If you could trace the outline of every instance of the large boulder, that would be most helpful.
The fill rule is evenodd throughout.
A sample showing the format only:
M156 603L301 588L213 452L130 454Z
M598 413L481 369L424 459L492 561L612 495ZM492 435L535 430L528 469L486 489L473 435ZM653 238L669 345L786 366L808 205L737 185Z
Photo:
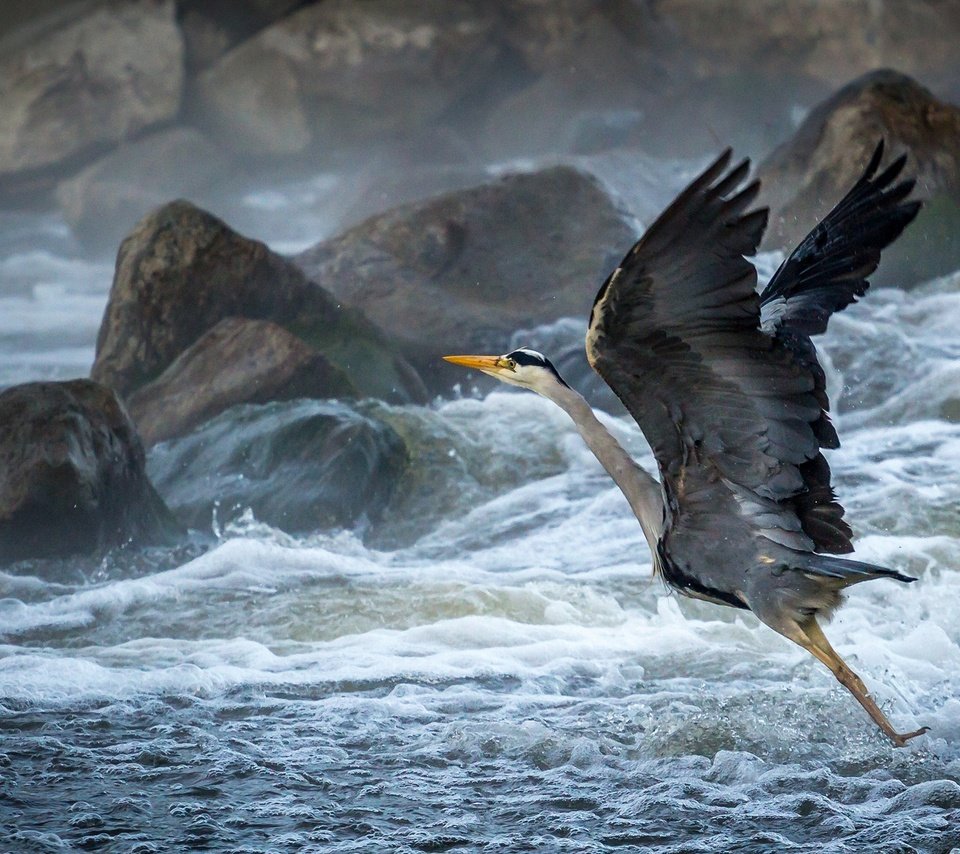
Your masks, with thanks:
M37 382L11 387L0 394L0 562L93 553L133 541L140 544L168 542L180 529L147 478L143 448L131 419L113 391L88 380L74 380L66 382Z
M270 321L229 318L220 322L179 355L157 379L140 388L129 397L128 404L144 442L148 445L185 434L198 425L234 405L304 397L323 398L352 398L358 395L348 376L305 342Z
M960 261L960 109L935 98L928 90L904 74L884 69L859 78L816 107L791 138L776 149L758 168L762 186L761 202L771 208L770 226L763 245L769 249L791 250L855 183L880 140L885 140L888 160L905 151L909 157L904 175L917 178L915 197L925 200L924 209L902 237L886 253L873 282L910 285L956 269Z
M183 40L176 23L174 0L117 0L107 3L77 6L81 14L55 16L49 26L34 27L6 36L0 58L0 178L77 160L130 137L149 126L173 117L179 110L183 80Z
M960 5L940 0L898 0L889 3L872 0L803 0L786 3L779 0L656 0L654 17L673 34L679 63L690 64L703 80L748 72L785 82L802 77L817 80L832 88L874 68L891 66L921 78L942 91L960 82L954 47L960 37ZM650 24L643 16L635 15L638 27Z
M432 364L431 383L457 383L455 372L447 373L435 363L441 354L455 352L502 352L514 331L571 315L586 317L599 284L628 249L636 234L627 217L594 179L570 167L556 167L529 174L510 175L494 182L395 209L369 220L295 258L312 277L348 305L358 307L379 326L404 343L404 351L419 364Z
M149 472L157 487L178 515L192 527L205 529L226 523L251 510L257 520L296 534L369 524L379 519L408 463L404 441L389 427L338 402L302 400L236 407L218 416L187 436L156 446L150 453Z
M489 7L469 0L423 0L414 4L400 0L328 0L309 6L281 20L240 45L198 77L195 114L231 146L256 153L293 154L383 134L428 126L478 86L494 65L498 55L497 43L489 38L497 16Z
M494 158L597 150L638 141L651 121L651 109L673 82L653 43L658 35L651 26L627 32L614 13L623 2L598 3L593 0L561 0L545 3L540 0L522 0L504 7L503 39L520 57L531 74L528 84L502 97L491 108L483 126L482 141L488 155Z
M187 202L177 200L147 215L120 246L113 284L98 339L91 377L127 395L158 376L188 347L224 318L235 317L270 320L292 331L348 374L358 393L398 401L423 401L426 392L416 372L398 355L388 338L359 312L343 306L292 263L268 249L263 243L240 236L217 218Z
M188 193L195 196L227 176L230 166L230 159L198 130L183 127L165 129L121 146L58 185L56 195L67 222L85 243L98 247L115 247L135 223L148 212L172 198L177 198Z
M309 0L177 0L178 18L186 45L186 63L188 71L194 73L211 65L229 50L267 26L305 3Z

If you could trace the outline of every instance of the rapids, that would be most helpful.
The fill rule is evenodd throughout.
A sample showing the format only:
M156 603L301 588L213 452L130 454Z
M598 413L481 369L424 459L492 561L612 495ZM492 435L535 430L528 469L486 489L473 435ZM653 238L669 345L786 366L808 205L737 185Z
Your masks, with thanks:
M424 448L421 484L385 522L388 535L352 530L293 538L244 512L215 517L183 547L40 567L26 564L0 571L0 840L1 850L444 851L863 852L949 851L960 843L960 301L960 273L913 291L878 290L834 320L824 339L842 448L830 454L837 489L857 532L857 555L919 576L912 586L879 580L857 587L827 632L901 729L929 725L931 734L895 751L821 665L747 615L673 596L652 578L644 539L625 502L560 412L532 394L464 388L462 398L421 407L362 406ZM33 215L7 225L0 261L0 385L87 373L110 279L111 259L81 257L57 219ZM635 425L615 413L605 420L646 466L653 462ZM289 217L297 199L253 196L247 205ZM529 335L573 340L583 330L578 321ZM264 227L285 249L298 238Z

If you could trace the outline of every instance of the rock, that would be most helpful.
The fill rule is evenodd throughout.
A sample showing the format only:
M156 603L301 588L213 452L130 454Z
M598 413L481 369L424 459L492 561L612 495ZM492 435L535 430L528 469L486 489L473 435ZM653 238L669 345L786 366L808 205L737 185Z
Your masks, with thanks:
M482 137L484 149L491 158L527 157L544 154L593 151L634 142L648 122L652 124L652 108L672 82L648 40L649 28L629 38L609 15L611 5L579 0L546 3L535 0L523 0L505 9L504 39L536 74L527 85L505 96L491 108L484 123Z
M240 236L217 218L185 201L176 201L148 214L120 246L112 289L98 339L92 377L126 395L158 377L178 355L226 317L270 320L292 331L347 374L359 393L403 402L425 400L425 390L415 371L398 355L390 340L359 312L341 306L324 289L309 280L294 264L269 250L263 243Z
M873 69L890 66L920 78L939 89L960 83L954 46L960 38L960 5L939 0L901 0L879 3L874 0L805 0L789 4L776 0L711 0L657 0L653 17L674 35L676 56L693 67L693 72L703 80L732 74L759 73L768 79L788 82L797 75L818 80L832 88ZM650 25L645 18L635 15L637 26Z
M128 400L129 409L145 443L149 445L185 434L198 425L232 406L244 403L259 403L303 397L322 398L355 398L357 393L348 377L314 349L281 327L268 321L228 318L219 323L179 355L157 379L134 392Z
M886 251L873 283L878 284L912 284L957 269L960 256L960 109L935 99L929 91L904 74L883 69L860 77L817 106L791 138L777 148L757 170L763 185L760 203L771 206L770 226L763 247L791 250L857 180L880 139L887 143L887 161L905 151L909 156L904 174L918 178L914 196L926 200L925 208L901 238Z
M198 78L194 113L228 144L251 153L296 154L312 147L320 151L383 135L424 128L481 84L499 56L497 42L491 39L496 13L470 0L425 0L413 4L399 0L328 0L310 5L271 26L233 50Z
M404 352L420 366L434 389L451 386L463 378L437 362L440 354L458 352L501 352L516 329L533 326L567 316L586 317L601 282L630 246L635 235L626 217L594 179L570 167L555 167L534 173L511 175L497 181L395 209L367 221L295 258L312 277L345 303L357 307L383 329L404 343Z
M230 49L253 35L260 30L304 4L306 0L178 0L178 17L186 46L187 70L194 73L211 65Z
M6 42L0 65L0 178L69 161L75 162L175 115L179 109L183 77L183 40L175 20L174 0L118 0L83 8L84 14L76 18L57 18L54 28L31 32L32 38Z
M0 393L0 562L97 552L132 541L143 544L168 542L178 531L178 526L146 477L143 448L127 412L112 391L87 379L62 382L37 382L12 387Z
M389 427L336 402L296 401L234 407L189 435L155 447L150 453L149 470L161 494L181 517L193 527L203 529L224 524L251 509L256 519L293 534L370 524L379 518L408 462L404 445L398 435Z
M173 128L160 131L119 147L58 186L56 195L67 222L85 243L98 247L114 247L140 218L157 206L188 193L196 195L225 177L229 173L230 160L200 132L191 128Z

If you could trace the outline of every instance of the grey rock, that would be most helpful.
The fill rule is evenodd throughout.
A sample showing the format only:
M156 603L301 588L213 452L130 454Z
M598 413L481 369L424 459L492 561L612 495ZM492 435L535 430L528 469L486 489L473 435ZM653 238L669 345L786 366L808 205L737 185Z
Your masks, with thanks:
M0 176L30 171L84 157L129 138L149 126L171 118L179 111L183 76L183 40L175 20L174 0L132 0L79 7L85 12L77 18L59 18L52 30L43 29L28 40L21 38L0 53Z
M832 88L878 67L892 66L940 88L960 81L954 46L960 38L960 5L939 0L902 0L878 3L873 0L816 1L786 4L777 0L711 0L656 0L654 17L674 35L676 56L692 65L695 73L703 79L761 71L769 80L801 76L820 81ZM635 14L636 26L649 26L649 20Z
M499 55L498 42L490 38L496 21L496 12L469 0L426 0L414 4L401 0L327 0L307 7L283 19L232 50L198 78L195 114L229 145L254 153L297 154L312 146L321 151L332 145L345 145L377 135L425 127L481 83Z
M149 472L168 503L191 527L206 529L224 524L251 510L257 520L294 534L366 525L379 519L408 463L404 443L391 428L338 402L294 401L235 407L182 438L156 446L150 453Z
M308 279L296 265L268 249L263 243L239 235L215 217L185 201L173 202L149 214L121 244L112 288L98 339L92 377L126 395L158 376L190 345L228 316L270 320L290 330L348 374L358 393L402 402L425 399L425 390L415 371L397 353L389 338L359 312L343 306L318 285Z
M502 352L514 331L567 316L586 317L600 283L628 249L635 236L628 218L594 179L570 167L556 167L534 173L511 175L490 183L398 208L373 218L296 257L307 273L345 303L360 309L379 326L404 344L404 352L423 368L423 375L435 389L447 388L463 379L456 371L446 371L438 356L458 352Z
M66 382L37 382L11 387L0 394L0 562L96 553L131 541L142 544L170 542L180 529L146 477L143 447L128 414L113 391L88 380L74 380Z
M310 346L278 325L268 321L229 317L219 323L179 355L157 379L134 392L128 400L128 407L147 446L184 434L230 407L243 403L259 403L303 397L322 398L354 398L357 392L347 375Z
M85 243L98 247L114 247L142 216L170 199L185 196L197 197L229 173L230 159L201 133L195 129L182 127L162 130L121 146L98 160L58 186L56 195L67 222Z
M210 66L229 50L267 26L305 4L306 0L178 0L178 17L186 44L187 66L189 71L196 72Z
M641 34L627 34L608 13L610 5L574 0L552 3L523 0L505 13L504 38L522 57L528 67L537 73L526 85L500 99L490 110L483 124L482 143L489 156L497 158L522 157L553 153L580 152L627 144L642 134L643 126L654 123L652 112L672 83L663 63L647 37L653 28L644 29Z
M765 237L764 248L790 250L820 220L857 180L880 139L886 140L886 161L906 152L909 158L903 176L918 179L914 197L925 200L925 208L897 242L885 252L877 274L870 279L876 284L912 285L957 268L960 257L960 108L940 101L912 78L891 70L879 70L856 79L814 109L793 136L772 152L757 171L762 183L760 203L771 208L770 227Z

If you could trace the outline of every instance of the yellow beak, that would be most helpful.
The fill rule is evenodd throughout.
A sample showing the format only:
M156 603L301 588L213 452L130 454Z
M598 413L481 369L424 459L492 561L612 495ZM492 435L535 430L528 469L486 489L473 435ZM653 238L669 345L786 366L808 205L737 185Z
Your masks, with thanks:
M499 356L473 355L450 355L441 357L447 361L460 366L485 371L490 371L503 367L502 360Z

